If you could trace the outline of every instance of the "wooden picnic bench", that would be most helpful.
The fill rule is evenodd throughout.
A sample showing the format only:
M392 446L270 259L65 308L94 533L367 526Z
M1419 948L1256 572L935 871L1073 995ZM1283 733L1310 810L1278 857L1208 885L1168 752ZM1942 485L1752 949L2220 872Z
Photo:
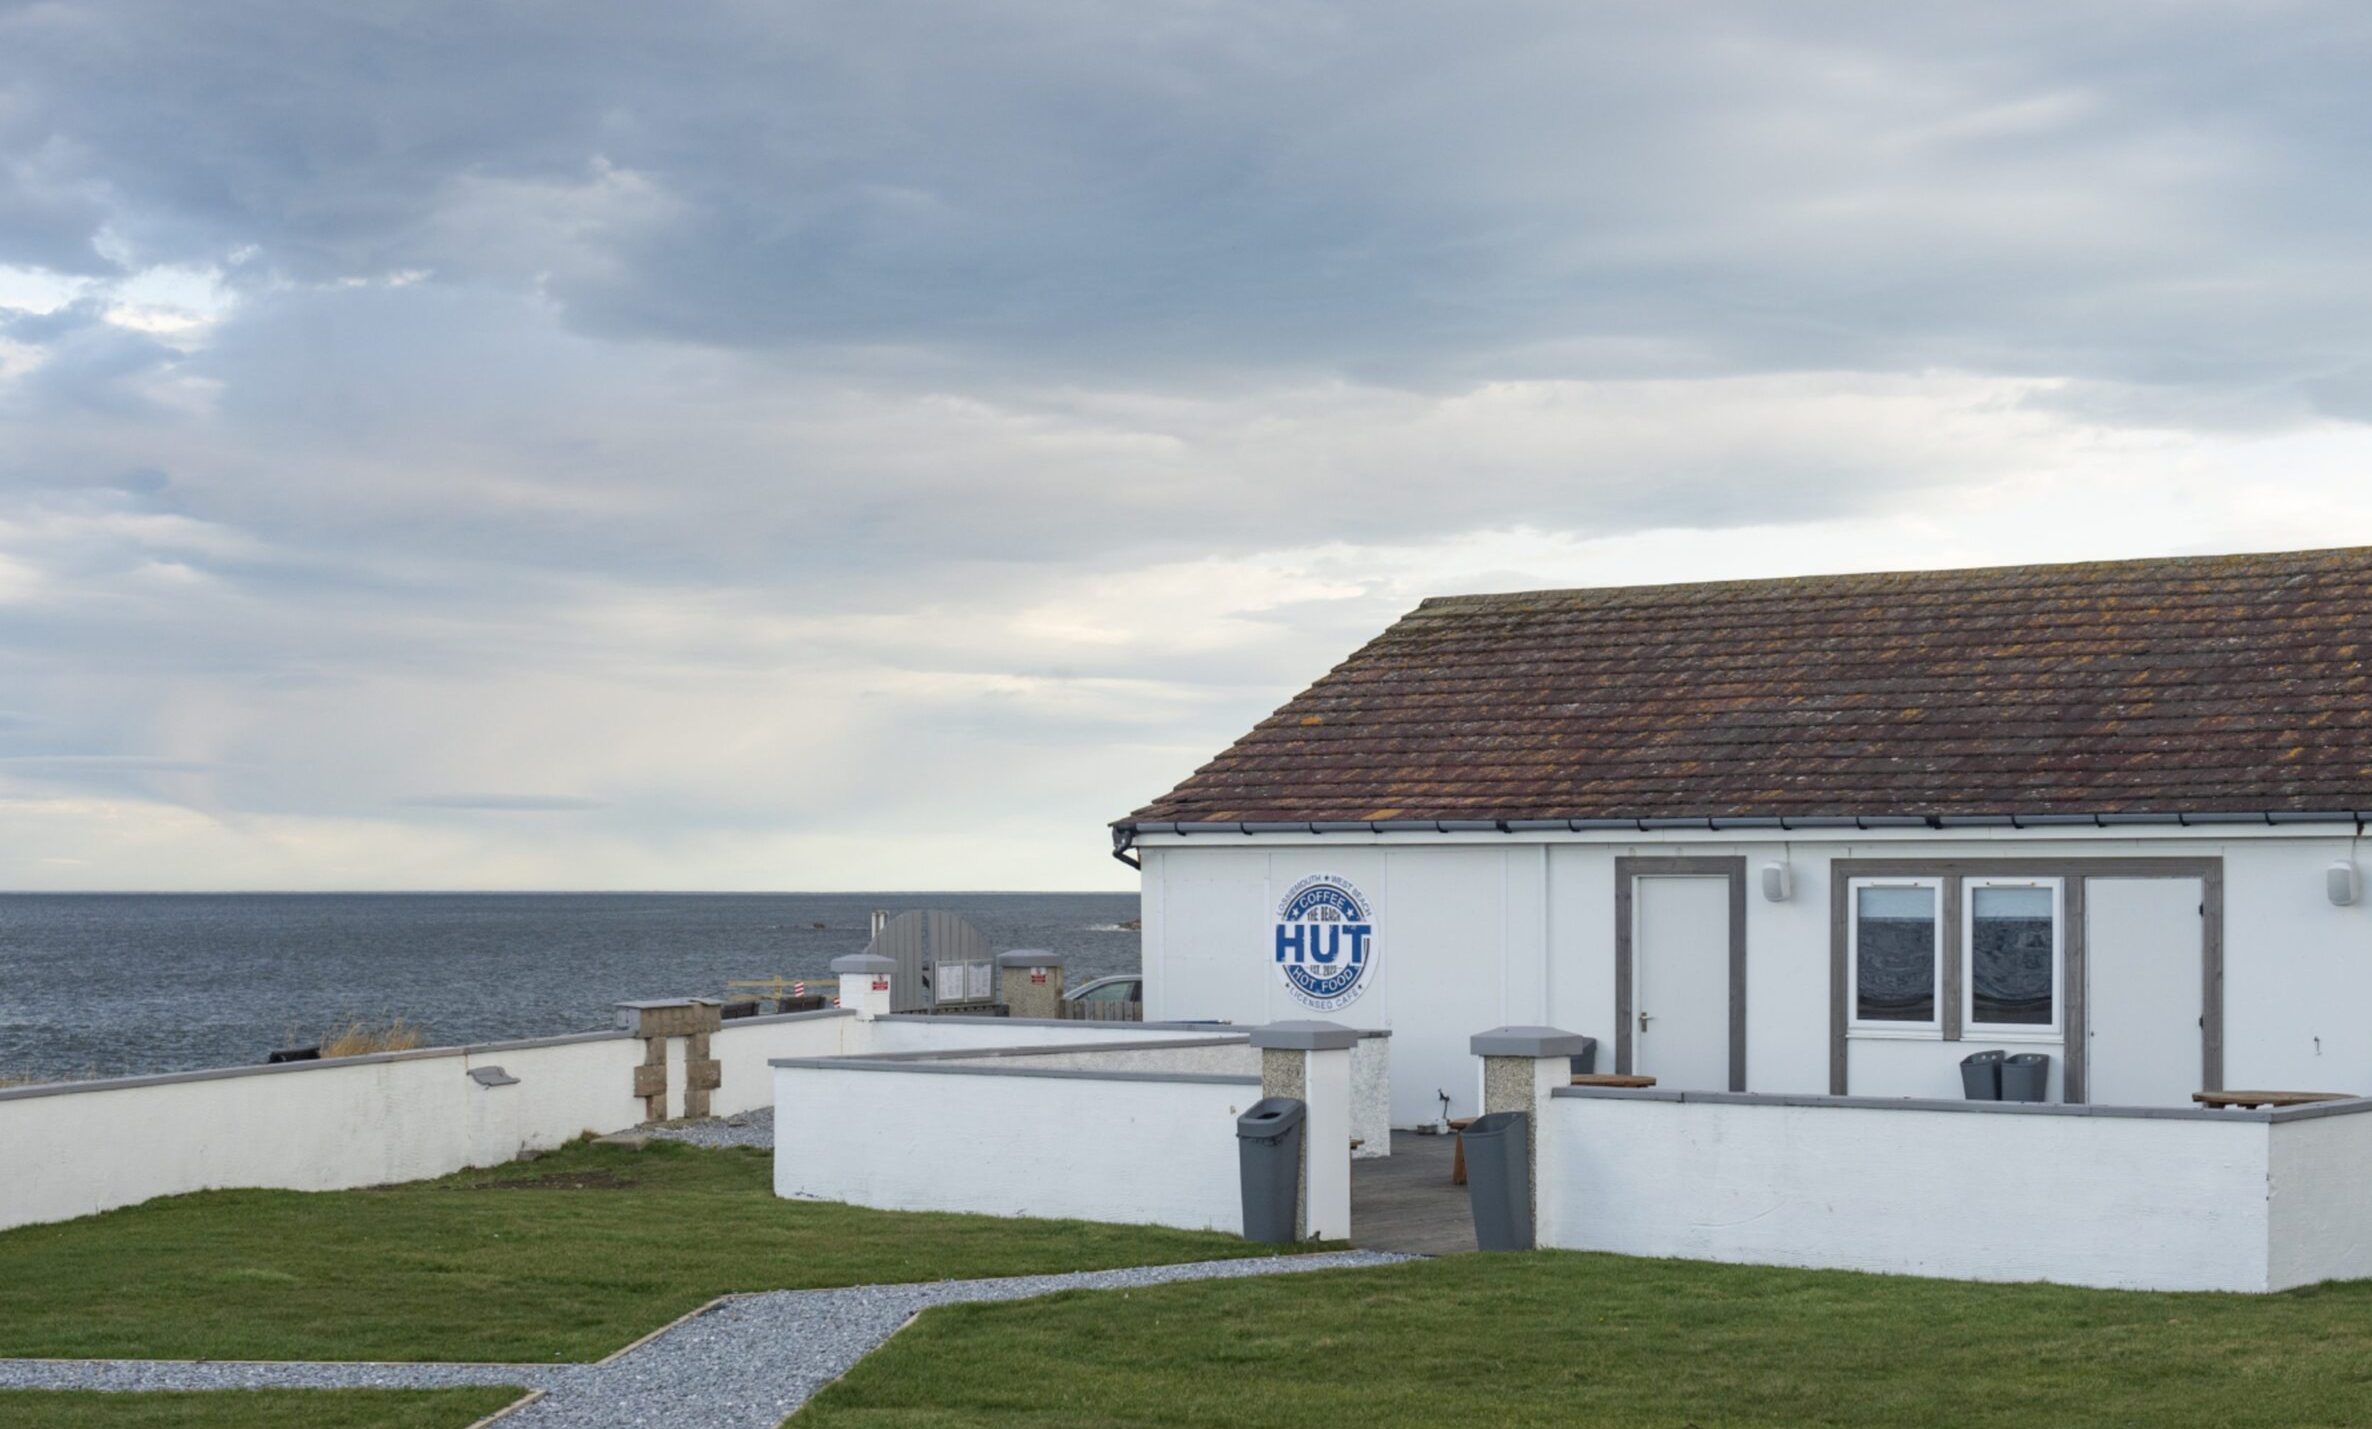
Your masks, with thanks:
M1570 1077L1570 1085L1577 1086L1636 1089L1655 1087L1657 1079L1650 1075L1616 1074L1575 1074Z
M2254 1109L2261 1107L2284 1107L2322 1102L2353 1099L2353 1094L2323 1092L2257 1090L2196 1091L2191 1098L2203 1106L2214 1108Z

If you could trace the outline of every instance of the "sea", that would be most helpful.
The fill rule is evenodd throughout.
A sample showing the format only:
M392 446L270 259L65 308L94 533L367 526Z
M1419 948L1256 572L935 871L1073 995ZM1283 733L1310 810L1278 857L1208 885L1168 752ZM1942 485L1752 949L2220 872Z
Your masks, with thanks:
M0 1082L142 1074L259 1063L274 1049L307 1045L356 1020L379 1025L399 1018L423 1030L430 1046L563 1034L614 1026L618 1001L725 993L732 979L805 978L829 993L831 958L864 949L873 910L947 909L972 921L995 951L1044 947L1064 954L1066 983L1141 967L1136 893L969 893L923 894L0 894Z

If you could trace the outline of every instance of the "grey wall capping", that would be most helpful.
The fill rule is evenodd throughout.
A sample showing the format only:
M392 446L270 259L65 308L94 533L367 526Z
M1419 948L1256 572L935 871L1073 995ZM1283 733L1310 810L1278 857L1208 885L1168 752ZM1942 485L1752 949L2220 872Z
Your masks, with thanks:
M1261 1086L1260 1076L1199 1073L1177 1073L957 1065L939 1061L900 1061L883 1058L796 1058L770 1059L770 1067L926 1074L1047 1078L1075 1080Z
M612 1004L616 1008L626 1010L655 1010L697 1005L722 1005L721 999L702 997L673 998L623 1001Z
M1477 1056L1549 1058L1578 1056L1586 1052L1596 1039L1585 1035L1545 1026L1504 1026L1473 1035L1470 1039L1470 1052Z
M829 965L832 972L840 975L861 974L885 974L895 972L896 962L888 957L875 954L857 953L835 957Z
M1061 967L1066 959L1062 953L1040 949L1017 949L996 955L995 963L1001 968L1022 967Z
M1181 1038L1112 1043L1047 1044L1001 1048L938 1049L911 1052L863 1054L859 1060L906 1062L935 1061L946 1062L1018 1057L1023 1058L1067 1054L1248 1046L1248 1037L1239 1034L1225 1037Z
M1123 1029L1136 1030L1162 1030L1209 1033L1216 1029L1242 1030L1233 1024L1218 1020L1161 1022L1116 1022L1096 1023L1075 1019L1040 1019L971 1015L943 1015L910 1012L886 1014L874 1020L923 1024L940 1023L961 1025L1032 1026L1076 1029L1093 1028L1109 1033Z
M741 1028L819 1019L857 1016L855 1009L829 1007L825 1008L731 1019L726 1021L712 1037Z
M590 1032L490 1043L424 1048L300 1062L205 1069L84 1081L73 1081L0 1089L0 1102L70 1094L100 1092L249 1077L299 1074L340 1068L447 1057L467 1057L599 1041L624 1040L630 1036L625 1030L613 1028Z
M2270 1118L2276 1122L2311 1120L2356 1114L2372 1109L2372 1098L2354 1097L2345 1100L2313 1103L2269 1109Z
M1552 1089L1552 1097L1629 1099L1706 1104L1852 1110L1944 1112L1977 1114L2264 1123L2314 1119L2372 1112L2372 1097L2271 1109L2218 1109L2203 1107L2148 1107L2053 1103L1977 1102L1941 1099L1741 1093L1570 1086Z
M1264 1049L1323 1051L1349 1049L1362 1039L1356 1030L1332 1022L1317 1020L1287 1020L1250 1029L1250 1045Z

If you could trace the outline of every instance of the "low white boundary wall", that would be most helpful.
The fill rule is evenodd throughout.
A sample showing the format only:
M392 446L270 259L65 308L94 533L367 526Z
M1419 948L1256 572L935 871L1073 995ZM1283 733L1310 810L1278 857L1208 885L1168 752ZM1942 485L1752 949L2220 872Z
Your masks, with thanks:
M413 1180L513 1159L522 1149L554 1147L587 1131L607 1132L636 1124L642 1103L629 1093L644 1044L621 1033L598 1033L544 1041L378 1055L329 1061L0 1092L0 1227L59 1220L172 1194L229 1186L329 1190ZM469 1074L496 1066L516 1084L482 1085Z
M1543 1246L1664 1257L1849 1269L1997 1281L2041 1280L2112 1288L2259 1291L2372 1272L2372 1210L2363 1189L2372 1172L2372 1102L2345 1102L2266 1113L1620 1091L1573 1088L1550 1097L1540 1138L1538 1237Z
M776 1194L848 1202L880 1208L1086 1219L1242 1232L1234 1120L1262 1094L1259 1076L1032 1067L1020 1056L1009 1062L845 1059L777 1063ZM800 1115L807 1106L839 1109L823 1116Z
M639 1125L646 1106L631 1090L647 1044L620 1029L552 1038L0 1090L0 1229L82 1216L166 1195L230 1187L332 1190L423 1179ZM732 1115L769 1107L774 1095L773 1059L1053 1043L1126 1043L1246 1034L1210 1024L1097 1024L992 1018L860 1017L851 1010L826 1010L727 1021L709 1037L721 1079L711 1098L712 1115ZM668 1115L683 1113L685 1038L668 1038ZM472 1077L499 1068L491 1085Z

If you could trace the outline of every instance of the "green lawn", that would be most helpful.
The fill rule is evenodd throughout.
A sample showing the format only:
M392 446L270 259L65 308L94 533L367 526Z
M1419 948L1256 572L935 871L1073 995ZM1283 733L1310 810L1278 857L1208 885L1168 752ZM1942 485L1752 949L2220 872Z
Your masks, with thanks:
M596 1359L722 1293L1050 1272L1269 1253L1232 1236L1075 1222L893 1213L774 1198L769 1153L654 1143L642 1150L580 1144L530 1162L419 1183L347 1192L224 1191L169 1198L76 1221L0 1232L0 1356L531 1361Z
M90 1391L0 1391L0 1423L15 1429L462 1429L521 1397L523 1390L470 1388L417 1391L345 1390L102 1393Z
M1686 1426L1906 1425L2301 1426L2372 1423L2372 1281L2260 1297L2148 1294L1940 1281L1551 1253L1527 1256L1467 1256L1392 1268L1191 1284L1137 1292L934 1309L808 1406L796 1429L949 1429L953 1426L1207 1425L1428 1426L1436 1424Z

